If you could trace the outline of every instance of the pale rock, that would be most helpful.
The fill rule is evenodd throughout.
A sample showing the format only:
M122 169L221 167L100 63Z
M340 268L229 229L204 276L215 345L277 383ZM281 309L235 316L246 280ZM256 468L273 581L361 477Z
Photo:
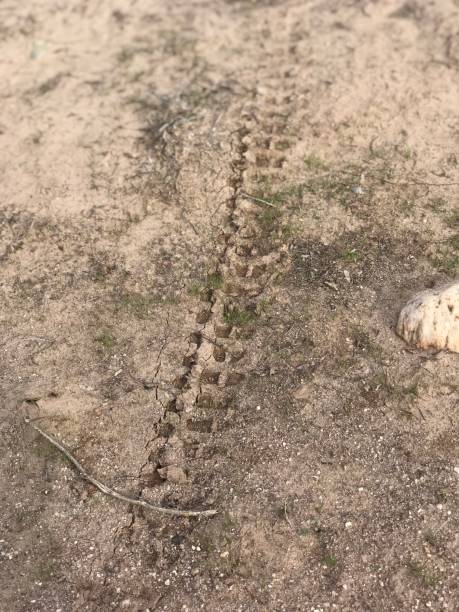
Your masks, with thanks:
M434 349L441 350L446 349L459 353L459 280L435 289L427 290L416 295L410 300L400 313L396 329L397 334L407 342L422 349Z

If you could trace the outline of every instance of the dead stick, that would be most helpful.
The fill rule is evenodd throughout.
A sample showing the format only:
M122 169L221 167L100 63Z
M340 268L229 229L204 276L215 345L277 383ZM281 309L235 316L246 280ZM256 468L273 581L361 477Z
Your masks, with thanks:
M25 417L24 421L28 424L66 456L69 461L75 466L81 477L95 486L98 490L107 495L130 504L137 505L153 511L174 516L190 517L207 516L212 516L217 514L217 510L210 509L201 511L179 510L153 505L146 501L128 497L105 485L87 473L83 467L73 455L56 439L50 434L41 429L39 426L32 422L29 418Z
M245 198L249 199L255 202L256 203L266 205L273 208L278 208L274 204L266 200L251 195L244 192L240 192L240 195Z

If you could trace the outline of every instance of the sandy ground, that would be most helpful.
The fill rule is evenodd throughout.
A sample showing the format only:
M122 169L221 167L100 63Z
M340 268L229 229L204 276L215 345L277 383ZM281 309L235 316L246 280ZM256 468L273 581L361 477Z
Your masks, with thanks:
M0 2L1 87L0 134L0 345L1 420L0 609L5 612L154 611L455 610L459 605L458 544L458 355L411 350L393 333L398 310L414 291L457 277L459 266L459 3L455 0L425 2L390 0L170 0L34 0L24 3ZM102 495L76 473L68 461L23 420L27 415L67 445L90 473L129 496L172 508L219 510L215 518L166 517Z

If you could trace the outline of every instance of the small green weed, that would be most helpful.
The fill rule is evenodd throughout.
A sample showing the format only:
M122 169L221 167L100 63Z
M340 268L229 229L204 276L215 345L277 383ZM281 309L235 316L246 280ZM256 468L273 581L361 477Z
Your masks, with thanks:
M354 195L352 189L355 185L355 178L350 176L335 174L337 175L328 175L322 176L315 178L313 176L305 187L311 194L318 195L327 200L335 200L345 206L347 206L350 201L354 199Z
M446 271L451 274L454 274L459 268L459 255L457 255L450 258L446 261L444 266Z
M213 272L215 273L210 273L207 277L206 286L208 289L215 290L220 289L222 288L224 283L223 278L221 274L217 272Z
M379 145L375 144L375 139L372 139L369 145L369 156L370 160L373 159L384 159L390 155L393 149L388 145L384 144Z
M270 177L264 176L262 175L257 178L258 189L253 193L254 197L259 198L269 203L278 208L278 213L280 214L279 208L283 205L291 203L295 201L301 200L305 186L301 183L293 183L284 185L281 189L274 189ZM275 211L277 209L271 209L271 211Z
M419 387L418 383L414 383L408 387L403 388L402 391L405 395L412 396L410 397L417 398L419 395Z
M413 159L414 155L415 155L414 151L410 146L406 144L399 148L399 152L400 154L403 158L404 159L408 161L412 159Z
M328 164L317 155L313 153L306 155L304 159L304 163L307 169L314 172L321 170L324 170L328 168Z
M432 262L438 269L447 273L447 274L454 275L459 268L459 255L453 255L444 254L432 258Z
M253 321L255 315L251 312L246 310L241 310L237 308L233 308L224 312L224 319L228 324L236 326L243 326L248 324Z
M281 213L278 209L274 208L266 208L262 213L257 216L258 220L263 227L268 228L275 224L281 215Z
M374 357L381 357L381 347L374 341L366 330L362 327L357 325L353 325L350 334L352 338L354 348L359 351L364 352Z
M193 282L188 288L188 294L194 297L201 298L206 295L207 291L214 291L222 288L224 284L224 280L222 276L219 272L214 272L208 274L204 282Z
M297 227L296 226L288 222L283 224L280 228L280 232L281 236L284 240L289 240L293 238L294 238L298 231Z
M431 573L418 561L410 560L407 564L407 568L411 574L423 582L425 586L429 587L433 587L438 583L438 579L435 575Z
M130 48L124 47L117 55L117 59L119 63L126 63L130 61L134 56L136 52L134 48Z
M454 251L458 251L459 253L459 234L456 234L448 239L448 243L450 244Z
M264 314L268 313L272 306L272 301L266 298L261 298L257 305L256 311L258 315Z
M424 538L427 543L434 548L438 548L439 544L439 542L438 538L434 532L430 529L424 533Z
M328 553L330 554L325 555L322 561L327 567L332 568L336 567L337 563L337 559L333 553Z
M445 199L443 197L435 196L437 197L432 197L427 204L428 207L434 212L438 213L443 211L444 210L447 203Z
M291 145L290 141L286 140L280 140L282 141L278 141L275 145L275 149L278 150L284 151L289 149L291 146Z
M106 330L102 332L95 338L95 341L101 344L106 350L110 350L114 347L116 343L116 339L114 335L109 331Z
M188 294L193 297L200 297L202 294L204 289L203 285L196 282L193 282L188 288Z
M459 212L456 212L451 215L449 215L445 220L445 224L446 222L447 226L453 229L459 227Z
M145 319L150 315L152 306L155 304L155 300L151 296L146 296L136 292L123 293L119 298L119 303L120 307L136 317L140 319Z
M341 256L343 260L349 262L353 263L357 263L359 259L359 256L357 251L354 247L353 249L343 252Z
M311 529L306 527L302 527L297 530L297 534L300 536L306 536L310 534L311 533Z
M400 211L405 213L407 214L413 211L415 207L415 203L414 200L405 198L400 201L399 206Z

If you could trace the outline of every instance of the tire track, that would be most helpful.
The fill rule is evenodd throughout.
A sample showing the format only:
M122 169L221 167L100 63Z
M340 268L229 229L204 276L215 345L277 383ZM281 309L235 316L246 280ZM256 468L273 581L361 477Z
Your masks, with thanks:
M245 377L243 358L247 351L260 300L285 260L284 242L278 232L281 202L276 203L277 208L265 207L241 194L246 193L255 195L264 189L274 193L282 188L283 171L290 142L286 135L295 85L288 72L277 73L269 66L258 76L263 85L245 105L240 114L242 124L233 134L229 184L231 190L226 202L225 220L219 239L221 247L211 274L219 280L218 286L208 290L206 298L196 315L196 328L189 340L189 350L184 356L182 364L184 369L175 380L176 392L165 406L164 415L156 427L155 435L147 446L152 448L148 462L140 469L139 478L146 467L154 463L162 477L178 484L185 482L187 466L193 461L198 449L218 427L218 419L225 414L231 403L235 390Z

